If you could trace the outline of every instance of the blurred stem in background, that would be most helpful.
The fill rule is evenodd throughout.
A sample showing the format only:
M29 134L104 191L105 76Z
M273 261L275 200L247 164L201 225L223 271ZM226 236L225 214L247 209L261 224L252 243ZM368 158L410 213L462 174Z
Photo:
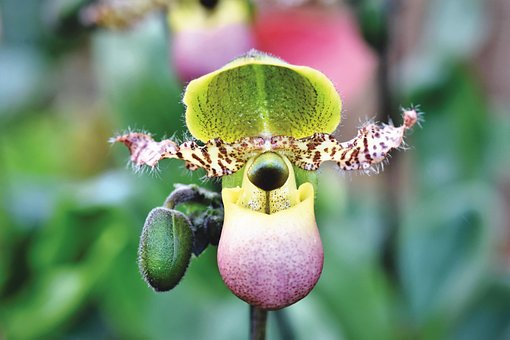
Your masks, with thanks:
M377 83L377 121L385 121L390 120L397 123L399 119L399 108L394 99L399 97L395 92L395 88L391 82L391 53L394 42L396 26L396 17L401 5L400 0L385 0L381 1L369 0L362 1L351 1L351 5L356 9L361 27L366 39L375 50L378 58ZM383 189L382 197L386 197L385 204L381 208L381 227L385 232L381 254L381 262L391 280L396 284L398 280L395 250L401 212L400 207L400 181L401 167L399 153L392 154L391 166L387 167L378 176L382 177Z
M381 16L381 27L379 31L379 44L375 45L379 60L378 79L378 120L383 121L389 118L396 123L399 118L399 112L398 108L395 104L394 88L391 86L390 79L391 70L390 53L394 35L393 34L395 17L400 5L398 0L384 0L382 5L382 9L379 12ZM386 236L382 246L382 262L390 278L398 284L395 252L400 216L400 184L400 165L398 152L392 155L392 166L387 168L382 174L383 180L383 188L384 192L383 197L387 198L387 205L382 207L382 215L383 227L386 232Z

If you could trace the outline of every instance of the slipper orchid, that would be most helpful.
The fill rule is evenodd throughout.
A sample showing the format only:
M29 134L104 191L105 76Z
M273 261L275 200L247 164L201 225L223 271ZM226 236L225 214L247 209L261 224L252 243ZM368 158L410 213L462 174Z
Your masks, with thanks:
M186 107L186 122L190 132L201 144L193 140L179 144L171 140L155 141L148 134L133 132L115 137L112 141L124 143L129 149L132 163L137 166L155 167L161 159L172 158L183 160L189 170L204 169L208 177L223 177L223 191L224 221L218 248L218 266L223 280L233 293L253 306L271 310L279 309L294 303L306 296L315 285L322 271L323 250L314 215L314 195L313 176L322 163L332 161L342 170L372 171L385 160L389 152L403 144L404 133L416 123L419 117L415 109L403 110L403 125L366 123L358 132L357 137L341 143L331 134L338 126L341 116L341 100L331 82L320 72L308 67L290 65L276 58L253 51L218 70L190 82L182 99Z

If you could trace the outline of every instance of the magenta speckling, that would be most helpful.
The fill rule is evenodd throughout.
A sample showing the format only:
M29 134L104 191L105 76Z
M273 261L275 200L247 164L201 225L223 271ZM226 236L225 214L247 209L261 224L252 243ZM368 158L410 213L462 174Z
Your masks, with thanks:
M270 215L252 211L227 202L225 206L225 219L223 229L218 248L218 264L221 275L225 283L235 295L250 304L264 309L275 310L288 306L302 299L312 290L319 278L323 267L323 250L313 211L313 193L312 197L289 209Z

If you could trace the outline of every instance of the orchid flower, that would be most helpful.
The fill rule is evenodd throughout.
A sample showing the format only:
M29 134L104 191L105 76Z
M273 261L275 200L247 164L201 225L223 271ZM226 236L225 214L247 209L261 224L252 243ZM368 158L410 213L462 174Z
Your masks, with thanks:
M316 171L324 162L334 162L341 171L373 171L386 159L390 150L402 147L405 132L416 124L419 115L416 109L403 110L403 125L367 123L360 128L355 138L341 143L332 135L341 120L341 100L331 81L320 72L308 67L291 65L271 56L254 51L233 61L222 68L190 82L183 97L187 127L196 140L178 143L169 139L155 141L149 134L132 132L114 137L111 141L125 144L129 149L133 165L155 168L162 159L171 158L182 160L190 170L204 169L208 177L221 177L223 182L222 199L224 210L224 219L217 253L218 267L224 282L235 295L259 309L276 310L294 303L306 296L318 281L323 265L323 250L314 214L315 188L312 181Z
M183 82L188 82L197 77L217 69L233 58L255 46L254 37L250 23L252 15L250 3L245 0L207 0L191 1L169 0L98 0L85 7L81 12L81 21L87 25L98 25L103 27L122 30L133 26L141 22L153 13L165 13L167 17L167 23L170 34L170 63L178 78Z

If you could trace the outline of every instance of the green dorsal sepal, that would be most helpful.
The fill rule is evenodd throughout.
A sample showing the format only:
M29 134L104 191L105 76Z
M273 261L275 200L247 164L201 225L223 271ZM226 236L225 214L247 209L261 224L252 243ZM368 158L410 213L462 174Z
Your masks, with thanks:
M217 138L231 143L244 137L267 137L281 135L297 138L307 137L315 133L332 133L339 124L341 116L341 100L332 83L323 73L308 67L291 65L277 58L256 51L252 51L246 55L237 59L218 70L190 82L186 89L183 100L186 107L186 123L192 135L203 142Z

